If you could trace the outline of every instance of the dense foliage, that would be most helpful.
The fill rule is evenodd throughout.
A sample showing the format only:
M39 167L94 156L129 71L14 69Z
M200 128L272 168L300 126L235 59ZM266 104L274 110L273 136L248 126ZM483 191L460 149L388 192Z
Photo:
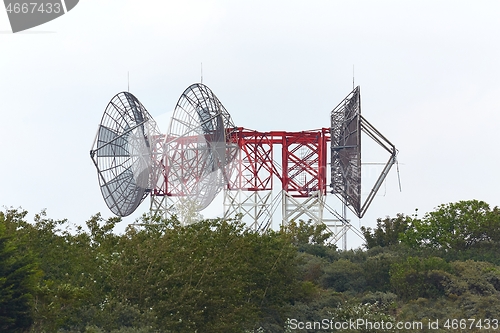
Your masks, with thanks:
M0 331L5 332L111 332L115 333L140 332L331 332L336 330L313 327L297 329L291 323L320 321L324 319L343 321L362 319L381 322L420 321L426 326L429 321L438 320L443 324L452 318L497 319L500 308L500 264L498 256L500 228L499 210L480 201L472 200L442 205L422 217L401 215L378 220L375 229L363 229L366 249L341 251L328 243L329 233L325 226L298 221L281 230L261 234L249 230L238 220L215 219L184 226L176 220L152 220L145 216L138 222L143 226L129 226L123 234L113 233L119 218L104 219L98 214L88 220L85 227L74 226L65 220L58 221L48 218L43 211L28 223L26 211L11 209L0 212ZM395 329L360 329L341 330L348 332L395 332ZM431 332L450 332L454 328L441 326ZM469 332L479 331L480 326L468 328Z
M36 286L36 277L39 272L36 267L35 261L29 252L18 251L15 240L6 233L6 226L4 222L4 215L0 212L0 330L3 332L21 332L30 327L32 323L31 308L32 301Z

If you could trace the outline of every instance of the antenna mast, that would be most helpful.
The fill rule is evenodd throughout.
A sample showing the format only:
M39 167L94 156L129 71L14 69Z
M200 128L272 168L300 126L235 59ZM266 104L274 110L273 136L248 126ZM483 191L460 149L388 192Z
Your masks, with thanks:
M203 83L203 70L202 61L201 64L201 83Z

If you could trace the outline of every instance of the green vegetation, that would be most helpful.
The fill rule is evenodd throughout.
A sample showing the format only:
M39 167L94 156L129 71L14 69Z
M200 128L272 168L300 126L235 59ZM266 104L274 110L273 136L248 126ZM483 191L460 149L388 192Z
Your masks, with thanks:
M31 306L33 297L36 287L36 277L38 272L33 258L29 252L18 251L15 240L7 234L4 219L4 215L0 213L0 330L3 332L21 332L29 328L32 323L32 310Z
M442 205L422 217L401 215L378 220L376 229L364 228L365 249L341 251L327 242L330 235L324 226L298 221L281 230L260 234L247 230L240 220L214 219L182 227L178 220L152 220L145 215L139 222L150 226L130 227L120 236L113 231L120 218L104 219L98 214L88 220L85 227L72 226L67 220L51 220L43 211L28 223L26 211L11 209L0 212L0 332L110 332L117 333L140 332L332 332L336 329L307 328L292 330L290 323L327 320L344 321L361 319L373 322L423 322L423 332L460 332L460 325L445 327L446 319L498 320L500 291L500 263L497 254L500 247L500 211L480 201L472 200ZM393 329L348 328L341 332L397 332ZM428 330L428 321L441 322L439 329ZM467 332L479 331L480 326L468 327Z

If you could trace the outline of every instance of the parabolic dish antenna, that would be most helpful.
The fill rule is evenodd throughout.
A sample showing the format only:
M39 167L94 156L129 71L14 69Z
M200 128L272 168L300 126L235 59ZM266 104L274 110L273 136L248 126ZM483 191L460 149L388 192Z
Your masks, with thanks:
M133 94L126 92L121 92L113 97L105 109L90 155L97 169L101 192L108 207L115 215L124 217L130 215L142 202L151 190L153 175L153 158L151 149L155 137L159 132L154 121L145 108Z
M200 211L207 207L228 181L233 168L233 161L237 153L237 145L229 143L231 135L236 128L229 114L213 92L205 85L198 83L190 86L186 89L177 102L165 140L166 157L168 172L168 184L169 190L173 195L182 196L194 203L194 209Z

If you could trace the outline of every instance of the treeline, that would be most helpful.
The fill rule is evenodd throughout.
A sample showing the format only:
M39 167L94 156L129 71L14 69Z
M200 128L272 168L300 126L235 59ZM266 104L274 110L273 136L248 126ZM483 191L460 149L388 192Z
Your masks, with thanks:
M422 322L424 332L428 321L440 320L440 329L431 332L476 331L499 320L500 306L500 211L480 201L473 200L443 205L421 217L402 215L378 220L375 229L363 229L366 243L363 249L341 251L327 242L330 235L324 225L315 225L302 221L292 223L285 229L261 234L248 230L240 220L213 219L182 227L178 220L152 220L145 216L121 235L112 232L120 218L103 219L98 213L86 222L86 228L71 225L67 220L50 220L43 211L28 223L26 211L11 209L0 212L0 332L117 332L333 332L336 328L308 327L307 323L331 319L336 322L361 319L373 322ZM445 325L447 319L474 319L474 325L465 330L456 322ZM397 332L392 328L372 330L360 327L341 332Z
M299 318L304 322L333 317L335 321L363 319L372 322L410 323L415 322L423 323L421 329L409 329L408 332L475 332L500 329L500 218L500 210L496 207L492 209L486 202L471 200L441 205L421 218L416 213L410 216L401 214L391 218L379 219L375 228L361 228L365 238L365 248L343 252L333 251L323 246L304 245L299 248L303 272L302 279L310 281L317 290L316 297L307 302L299 301L295 303L293 318ZM346 332L402 332L396 329L362 329L341 331ZM439 323L439 329L429 328L429 321L435 323L437 319ZM304 332L323 332L317 329L304 330Z

